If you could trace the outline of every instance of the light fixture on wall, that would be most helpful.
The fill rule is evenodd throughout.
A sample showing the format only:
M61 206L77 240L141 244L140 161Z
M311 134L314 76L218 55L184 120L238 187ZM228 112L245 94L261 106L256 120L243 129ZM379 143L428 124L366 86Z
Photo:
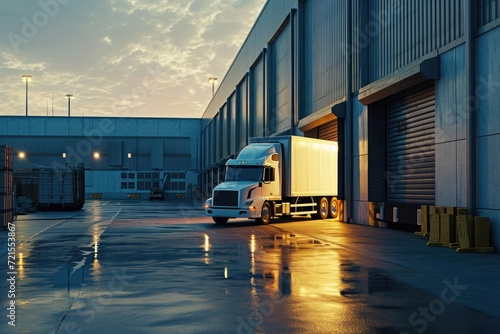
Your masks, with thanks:
M66 159L66 152L63 152L62 154L62 158Z
M132 157L132 153L128 153L127 155L128 159L131 159Z
M96 159L99 159L100 157L100 153L98 152L94 152L93 156L95 160Z
M26 157L26 156L25 152L20 151L18 154L18 158L21 159L25 159Z

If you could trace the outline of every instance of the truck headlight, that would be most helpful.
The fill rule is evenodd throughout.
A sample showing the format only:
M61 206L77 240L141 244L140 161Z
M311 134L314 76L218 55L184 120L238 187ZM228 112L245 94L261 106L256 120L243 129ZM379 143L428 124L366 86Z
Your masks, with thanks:
M254 209L255 209L255 206L251 205L253 204L253 200L248 200L250 201L246 201L242 203L241 208Z
M204 208L207 209L211 208L212 206L212 198L208 198L210 199L207 199L204 205Z

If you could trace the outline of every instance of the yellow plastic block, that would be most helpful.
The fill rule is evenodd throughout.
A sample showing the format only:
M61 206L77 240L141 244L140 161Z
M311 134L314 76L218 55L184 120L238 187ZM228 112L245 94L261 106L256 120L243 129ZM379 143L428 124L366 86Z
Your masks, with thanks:
M421 208L421 232L424 236L428 235L430 231L429 220L429 207L425 205L422 205Z
M446 212L444 213L448 214L453 215L455 216L457 211L457 208L455 207L446 207L445 210L446 208Z
M468 215L460 215L456 217L456 228L457 230L456 235L458 240L457 241L461 248L472 248L471 228L472 216Z
M429 206L429 215L434 214L439 214L439 207L433 206Z
M475 217L474 226L474 247L489 247L489 218L487 217Z
M441 214L440 217L441 223L440 238L440 242L448 246L451 243L455 243L456 241L456 227L455 216L452 214L446 213L448 214Z
M430 214L430 231L429 242L434 243L439 243L440 241L440 215L438 214Z

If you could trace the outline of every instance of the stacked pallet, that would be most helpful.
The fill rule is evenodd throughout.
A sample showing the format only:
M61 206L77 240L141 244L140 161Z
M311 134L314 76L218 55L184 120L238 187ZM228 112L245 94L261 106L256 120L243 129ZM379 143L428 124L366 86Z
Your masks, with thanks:
M13 201L13 167L12 162L13 158L12 153L12 148L8 146L0 146L0 228L6 229L9 223L12 223L13 218L14 214Z

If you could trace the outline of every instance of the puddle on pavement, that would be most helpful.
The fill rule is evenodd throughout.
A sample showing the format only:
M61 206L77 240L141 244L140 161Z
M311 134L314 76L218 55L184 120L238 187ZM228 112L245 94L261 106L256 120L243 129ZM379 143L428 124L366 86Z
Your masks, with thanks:
M326 246L321 241L304 236L288 233L283 233L279 234L272 235L266 238L262 238L263 247L264 249L284 247L290 247L298 249L301 248L307 248L321 246ZM266 240L274 241L272 243L266 242Z
M370 268L364 268L335 249L328 250L329 245L311 237L288 233L281 233L273 235L263 236L250 235L247 246L240 245L237 263L225 261L218 277L225 279L234 278L237 272L239 278L243 279L245 275L241 272L247 270L251 275L247 276L252 286L261 287L266 293L276 293L287 295L307 296L322 295L335 296L339 298L355 298L359 296L382 293L393 290L395 283L374 270ZM219 261L219 255L215 254L209 234L204 234L203 241L199 246L203 252L202 262L206 265L217 265Z

